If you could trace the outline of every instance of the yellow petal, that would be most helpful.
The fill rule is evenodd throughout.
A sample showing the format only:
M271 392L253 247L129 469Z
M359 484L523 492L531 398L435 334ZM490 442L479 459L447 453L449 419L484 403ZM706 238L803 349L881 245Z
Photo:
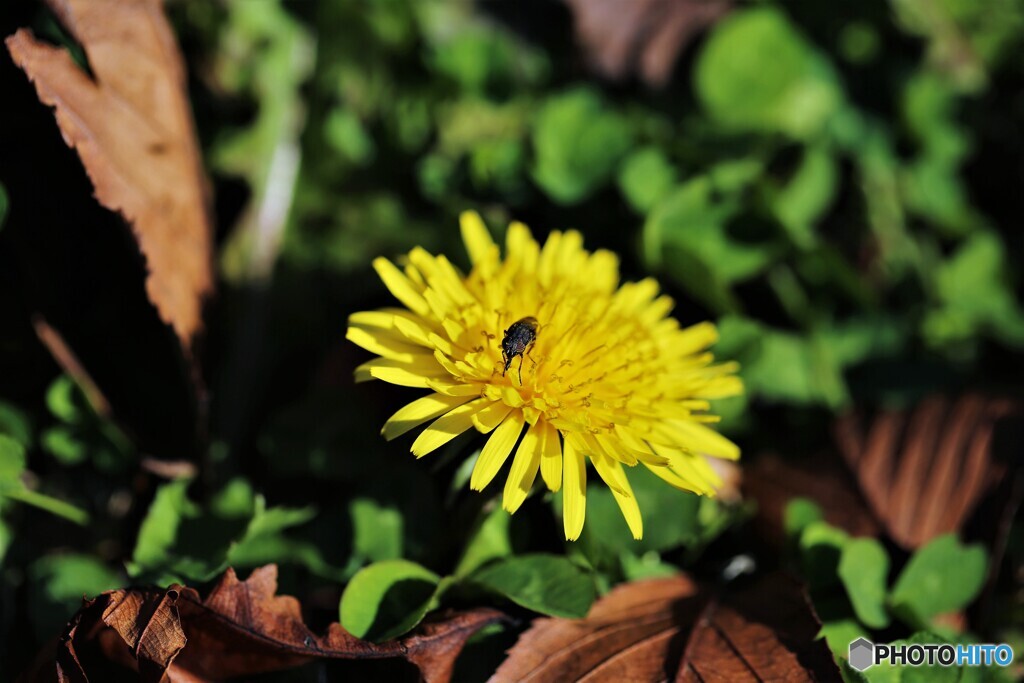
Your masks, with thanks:
M414 284L393 264L382 256L373 260L373 266L385 285L394 296L411 310L422 316L429 315L430 311L428 304Z
M558 431L547 421L543 420L536 423L542 430L540 434L541 442L541 460L540 467L542 478L549 490L555 492L560 489L562 482L562 448Z
M462 237L473 265L478 266L489 264L497 258L498 254L497 247L478 213L474 211L465 211L460 216L460 226Z
M417 458L421 457L443 445L472 427L472 415L487 406L490 402L485 399L476 399L460 406L441 416L417 436L411 447L411 451Z
M415 355L423 355L424 348L403 342L399 337L379 331L372 331L356 326L350 326L346 332L346 338L366 350L383 357L404 362L412 362Z
M480 432L485 434L495 429L506 417L513 409L503 402L498 401L493 403L489 406L475 414L472 419L473 424Z
M365 381L367 377L381 380L392 384L417 388L428 388L427 380L448 376L447 371L437 363L433 355L415 356L412 362L402 362L384 358L372 360L362 364L356 368L356 382Z
M389 441L405 433L411 429L427 421L442 415L472 399L472 396L454 396L435 393L412 402L395 412L386 422L382 430L383 437Z
M585 521L586 501L586 473L584 456L573 447L571 439L566 439L564 444L563 457L563 519L565 536L567 540L573 541L579 538Z
M638 504L632 490L625 472L619 462L611 458L604 457L593 459L595 469L611 490L620 509L634 538L638 540L642 538L643 530L642 519Z
M688 449L716 457L732 460L737 460L740 456L740 450L738 446L717 432L701 424L688 421L679 421L672 424L676 431L682 434L686 440L683 443Z
M503 508L510 513L514 513L524 501L532 488L541 460L543 423L530 425L517 450L507 479L503 494Z
M486 487L501 468L519 437L524 424L524 420L520 411L512 411L494 431L483 448L472 473L470 484L471 489L479 491Z

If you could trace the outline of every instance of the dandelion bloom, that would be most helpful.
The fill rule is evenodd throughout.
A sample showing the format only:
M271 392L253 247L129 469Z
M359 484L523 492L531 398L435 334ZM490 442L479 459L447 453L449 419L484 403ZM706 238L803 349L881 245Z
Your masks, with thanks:
M708 413L708 400L742 393L735 363L714 364L708 347L718 339L715 326L706 322L683 328L669 314L673 304L653 279L619 285L618 258L609 251L586 252L579 232L553 232L541 248L524 224L509 225L504 260L477 213L464 213L460 227L473 267L465 276L443 256L434 256L419 247L409 253L403 270L382 257L372 264L389 290L404 307L352 314L346 338L378 356L356 368L356 381L374 379L433 392L401 408L385 424L381 433L390 440L429 421L410 448L420 458L472 428L489 436L473 469L470 485L476 491L486 488L515 449L503 496L503 507L516 512L531 490L538 472L550 491L562 489L564 530L567 540L578 539L585 520L587 459L614 495L635 539L642 536L642 516L623 467L643 465L675 488L712 496L720 482L705 456L734 460L740 455L738 447L706 425L718 419Z

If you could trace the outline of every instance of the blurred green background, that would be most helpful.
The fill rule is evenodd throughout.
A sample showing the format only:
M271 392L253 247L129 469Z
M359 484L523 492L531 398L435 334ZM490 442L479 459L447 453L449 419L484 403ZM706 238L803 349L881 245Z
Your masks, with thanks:
M620 253L625 279L655 275L676 300L679 321L716 320L722 333L716 354L741 362L748 395L718 403L725 431L751 455L767 448L787 454L825 449L832 418L853 406L900 407L932 392L982 388L1018 393L1024 375L1020 261L1024 239L1024 6L1019 0L908 0L737 2L668 40L660 79L642 71L657 28L623 19L613 0L598 2L413 0L178 0L166 5L188 63L193 108L216 203L219 288L200 347L209 398L196 402L173 336L144 299L142 262L118 220L95 205L80 165L24 78L3 54L0 75L4 101L0 134L0 441L0 677L19 671L77 608L81 596L137 580L208 580L228 564L244 569L272 561L284 564L282 582L322 622L336 618L342 586L369 562L405 558L430 568L425 592L398 610L397 623L426 606L438 576L466 577L490 559L544 552L566 564L535 571L588 572L599 586L682 567L710 572L745 543L739 530L748 510L636 482L650 534L633 544L607 490L592 491L584 540L566 548L548 501L534 496L512 520L467 488L465 459L480 444L464 439L421 462L413 462L406 441L383 443L377 428L410 392L380 384L353 386L350 371L367 355L343 341L347 314L391 303L369 262L420 245L467 265L456 223L460 210L478 209L498 237L510 219L523 220L540 238L552 229L579 228L588 246ZM95 414L37 341L29 320L41 313L70 341L111 402L114 420ZM19 1L0 8L4 36L22 25L57 43L69 40L43 5ZM523 605L491 574L445 590L444 604L480 604L495 592ZM139 466L143 458L199 463L200 477L167 482ZM550 614L578 612L578 603L545 607Z

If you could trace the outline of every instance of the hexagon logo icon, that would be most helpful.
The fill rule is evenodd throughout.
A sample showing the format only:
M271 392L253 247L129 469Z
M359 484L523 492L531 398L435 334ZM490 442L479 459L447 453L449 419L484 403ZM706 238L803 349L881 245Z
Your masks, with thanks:
M849 663L856 671L863 671L874 665L874 644L862 637L850 643L849 648Z

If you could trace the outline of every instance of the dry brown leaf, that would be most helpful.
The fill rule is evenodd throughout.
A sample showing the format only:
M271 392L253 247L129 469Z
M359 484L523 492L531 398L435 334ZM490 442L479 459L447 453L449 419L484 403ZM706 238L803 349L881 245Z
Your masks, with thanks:
M585 620L539 619L525 632L491 680L497 683L508 681L711 681L841 681L840 674L824 641L815 639L821 626L799 584L783 574L773 574L740 588L726 587L720 591L699 585L686 576L649 580L618 586L596 603Z
M277 595L277 566L269 565L253 571L249 578L241 582L230 568L204 600L193 588L175 585L168 589L126 589L108 592L87 603L70 622L58 649L56 667L59 682L74 683L120 680L137 670L140 680L192 683L251 677L263 673L293 668L317 659L405 659L417 667L425 681L450 681L455 661L469 637L483 626L505 618L496 610L480 609L453 614L442 620L423 624L412 634L400 640L377 644L356 638L335 622L323 637L312 632L302 620L300 603L291 596Z
M593 67L607 78L621 79L635 71L651 86L661 87L669 80L676 61L688 43L700 32L723 16L733 6L730 0L564 0L572 8L576 36Z
M55 108L57 123L67 144L76 149L94 186L97 199L103 206L121 213L131 227L148 264L147 293L163 320L172 326L187 352L195 333L200 330L202 301L213 287L211 230L207 192L186 93L186 77L183 61L159 0L49 0L49 5L86 54L93 77L77 66L67 50L38 41L26 28L5 39L13 60L32 80L41 101Z
M895 542L907 549L920 547L938 535L961 530L978 505L1006 478L1011 462L1006 446L1015 446L1019 439L1007 439L997 442L997 430L1010 428L1024 416L1024 407L1014 401L969 394L954 402L943 397L929 397L912 411L887 412L877 416L866 429L859 416L847 416L838 423L836 433L841 452L875 515Z

